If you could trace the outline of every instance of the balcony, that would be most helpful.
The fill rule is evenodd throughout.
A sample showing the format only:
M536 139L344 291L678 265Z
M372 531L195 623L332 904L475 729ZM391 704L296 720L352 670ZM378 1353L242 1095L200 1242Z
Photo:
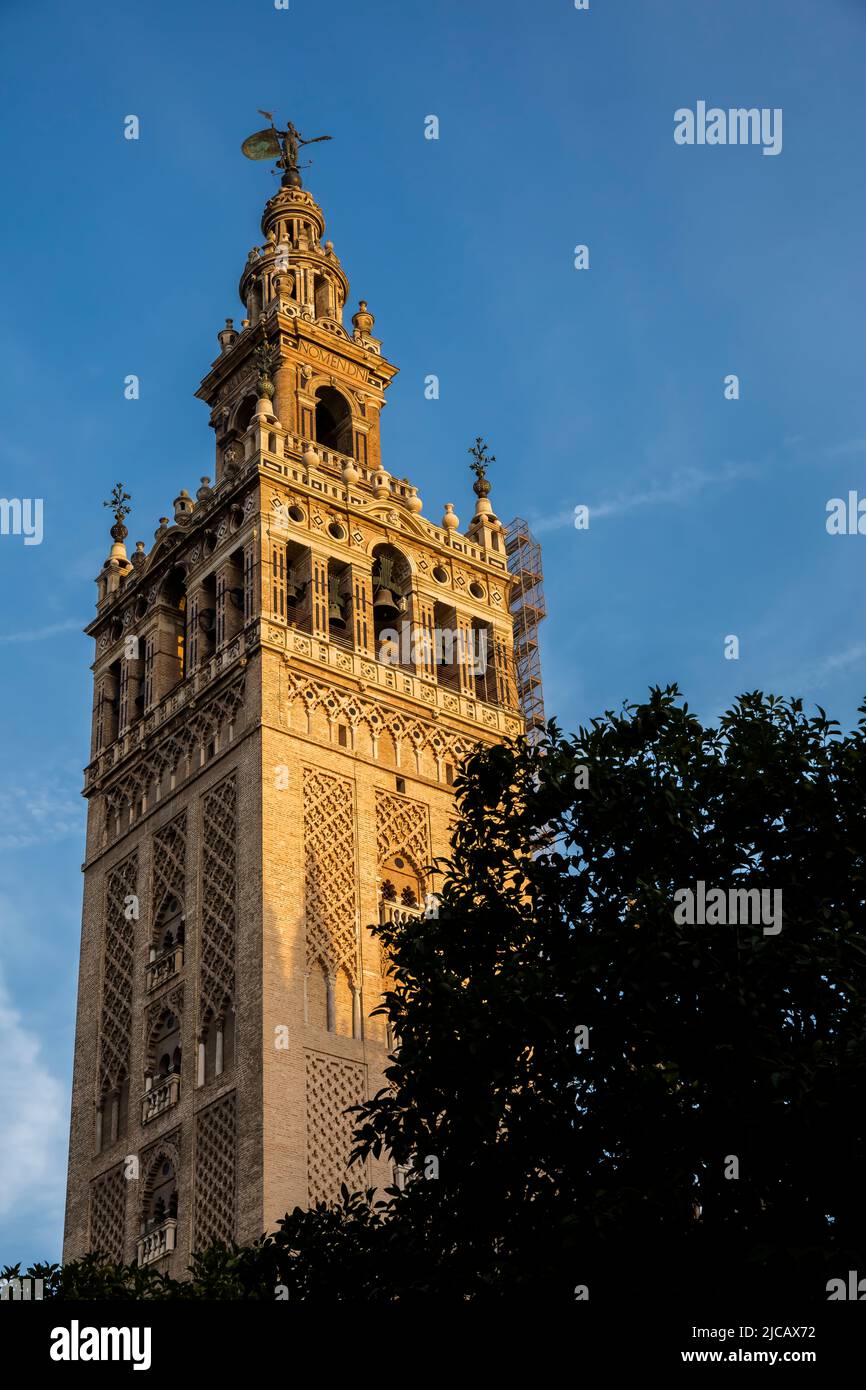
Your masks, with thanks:
M137 1244L137 1262L140 1267L150 1264L173 1252L176 1245L176 1237L177 1219L172 1217L166 1219L158 1226L138 1239Z
M142 1126L157 1118L178 1103L180 1094L180 1077L176 1072L167 1076L159 1078L145 1095L142 1102Z
M184 960L184 951L182 945L177 945L164 952L149 962L146 971L146 988L149 993L177 974L183 966Z
M392 901L380 900L379 905L379 923L401 923L421 919L424 915L424 907L411 908Z

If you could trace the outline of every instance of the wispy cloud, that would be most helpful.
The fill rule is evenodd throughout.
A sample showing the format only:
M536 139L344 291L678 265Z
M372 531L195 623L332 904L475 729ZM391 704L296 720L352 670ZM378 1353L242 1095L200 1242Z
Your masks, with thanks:
M753 463L729 463L714 471L690 467L679 468L669 479L627 489L594 504L588 502L590 525L595 520L624 514L641 507L671 504L680 505L690 501L710 488L727 486L743 478L759 476L761 466ZM555 514L531 521L532 531L538 534L574 525L574 507Z
M866 454L866 438L854 438L830 447L826 450L826 457L832 459Z
M33 642L46 640L59 635L73 631L81 632L86 625L85 621L70 618L62 622L39 628L34 628L15 633L7 634L0 633L0 644Z
M8 784L0 788L0 850L19 850L38 843L56 840L83 833L84 806L68 772L47 769L39 774L34 773L12 785Z
M41 1228L47 1221L57 1221L63 1203L65 1128L67 1100L63 1085L52 1075L42 1055L43 1041L13 1006L4 982L0 977L0 1056L4 1057L0 1073L0 1113L4 1118L0 1130L0 1171L4 1176L0 1188L0 1218L29 1218ZM16 1261L15 1251L4 1251L1 1263Z
M803 667L784 682L784 688L799 691L818 689L824 685L829 678L854 667L866 666L866 642L858 642L831 653L808 666Z

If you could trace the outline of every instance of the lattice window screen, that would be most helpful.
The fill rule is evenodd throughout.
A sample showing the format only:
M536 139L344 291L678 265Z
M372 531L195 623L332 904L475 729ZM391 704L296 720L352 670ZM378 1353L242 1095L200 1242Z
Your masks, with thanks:
M116 1263L122 1263L124 1256L126 1193L126 1183L123 1167L118 1166L93 1181L90 1188L90 1250L100 1252Z
M100 1057L99 1074L101 1090L108 1091L119 1085L121 1078L129 1075L134 957L134 936L137 905L138 856L136 851L109 872L106 880L104 969L100 1029Z
M358 979L356 864L355 859L355 819L353 790L350 781L306 767L303 778L303 810L304 820L307 969L320 959L332 974L344 966L354 984Z
M357 1116L343 1114L346 1107L364 1101L366 1091L366 1068L361 1064L314 1052L306 1052L307 1141L308 1163L308 1200L311 1206L322 1199L326 1201L338 1198L340 1185L345 1181L351 1187L364 1185L364 1171L356 1164L348 1176L346 1165L353 1146L352 1135Z
M236 780L233 774L204 796L202 830L202 909L200 1024L208 1013L213 1017L222 1017L227 1004L234 1000L235 986L236 884L237 852L237 803Z
M235 1092L231 1092L199 1113L196 1120L194 1249L200 1250L217 1240L228 1242L235 1238L236 1222L236 1165L237 1137Z

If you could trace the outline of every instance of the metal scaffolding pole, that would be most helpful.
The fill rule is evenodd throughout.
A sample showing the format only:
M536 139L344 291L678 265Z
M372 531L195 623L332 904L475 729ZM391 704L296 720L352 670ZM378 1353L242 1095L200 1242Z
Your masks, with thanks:
M510 606L514 628L514 644L517 690L526 725L527 734L531 741L536 741L545 727L545 717L538 635L539 624L546 615L540 545L534 539L526 521L516 517L506 529L506 552L509 571L515 581Z

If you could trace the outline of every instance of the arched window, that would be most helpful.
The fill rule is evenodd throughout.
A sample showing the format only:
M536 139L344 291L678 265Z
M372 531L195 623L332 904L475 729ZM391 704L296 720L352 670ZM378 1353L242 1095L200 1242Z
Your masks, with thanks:
M349 456L353 455L353 438L351 409L345 398L331 386L319 388L316 393L316 403L315 422L316 440L326 448Z
M243 399L236 413L233 428L234 432L239 436L243 436L249 427L256 409L257 401L255 397L251 395Z
M197 665L206 662L216 651L217 625L217 610L216 573L211 573L202 580L198 593Z
M185 933L185 922L182 905L176 896L170 895L163 899L156 913L152 949L152 958L183 944Z
M328 564L328 627L330 640L349 647L353 646L353 608L351 582L351 573L348 566L330 558Z
M409 599L411 588L411 571L408 562L401 552L391 545L381 545L374 548L372 576L372 599L376 653L378 660L390 665L413 669L409 622Z
M121 670L121 660L116 660L108 669L103 680L100 698L98 749L105 748L117 738L119 725Z
M181 1041L180 1022L176 1015L167 1008L160 1015L151 1033L148 1060L148 1073L154 1086L173 1074L179 1074L181 1067Z
M315 315L317 319L324 318L332 318L330 286L326 277L321 275L316 275L314 287L315 305Z
M405 853L398 853L389 857L385 863L379 867L380 920L385 920L388 915L401 913L418 914L424 901L425 885L419 869L411 862Z
M160 1153L151 1168L142 1217L142 1234L145 1234L170 1218L176 1218L178 1209L177 1179L173 1162L166 1154Z
M169 674L167 679L161 679L154 696L159 700L186 676L186 577L183 568L175 567L169 573L162 588L161 600L166 610L166 621L169 628Z
M211 1010L206 1011L199 1039L197 1085L203 1085L220 1076L233 1067L235 1050L235 1013L233 1003L227 999L219 1016L215 1016Z

